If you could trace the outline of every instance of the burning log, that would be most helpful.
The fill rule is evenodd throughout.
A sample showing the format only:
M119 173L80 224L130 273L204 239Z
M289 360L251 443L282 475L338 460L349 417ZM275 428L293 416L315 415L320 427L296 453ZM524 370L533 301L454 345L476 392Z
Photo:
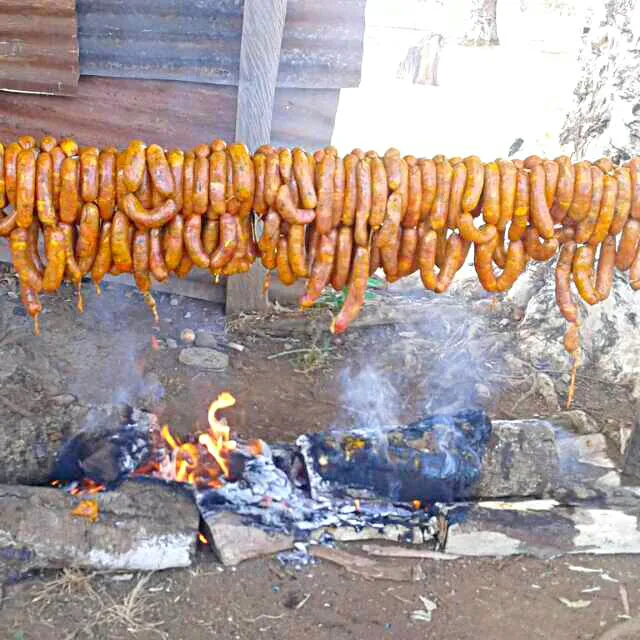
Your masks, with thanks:
M102 570L154 570L190 566L196 547L199 515L190 495L179 487L148 481L129 481L119 489L86 497L74 497L63 491L49 487L0 486L0 580L19 576L35 569L60 568L69 566Z
M450 416L432 416L409 425L388 430L367 430L335 431L301 436L297 441L312 496L341 495L354 498L381 497L396 501L429 503L480 497L484 498L541 496L551 488L558 469L558 457L554 434L550 425L543 421L496 421L492 425L483 411L466 411Z

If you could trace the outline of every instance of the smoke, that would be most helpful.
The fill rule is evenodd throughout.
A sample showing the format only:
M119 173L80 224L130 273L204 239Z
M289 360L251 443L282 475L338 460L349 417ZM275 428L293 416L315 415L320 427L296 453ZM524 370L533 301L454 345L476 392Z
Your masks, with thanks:
M351 425L361 428L381 428L403 424L429 414L449 415L461 410L484 408L496 389L496 383L502 384L500 372L504 369L504 356L509 338L490 314L478 311L486 303L466 299L458 295L455 299L448 296L434 297L420 303L425 305L425 322L401 328L381 329L363 336L364 342L354 364L340 373L342 414L340 427ZM453 438L452 434L442 434L444 439Z

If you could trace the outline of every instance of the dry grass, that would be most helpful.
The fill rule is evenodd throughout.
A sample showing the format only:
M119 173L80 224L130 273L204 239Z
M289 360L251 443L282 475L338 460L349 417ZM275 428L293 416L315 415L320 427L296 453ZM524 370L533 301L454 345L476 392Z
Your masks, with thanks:
M66 640L75 640L81 637L94 637L99 628L109 629L110 637L115 637L114 632L118 627L129 634L148 633L155 633L161 638L166 638L167 634L159 628L164 624L164 620L154 619L156 604L152 602L153 596L147 588L153 573L139 574L135 583L122 599L117 599L110 595L105 588L93 584L97 574L71 569L65 569L55 578L38 587L35 597L31 600L31 604L38 605L38 612L41 616L46 608L64 601L75 599L83 601L83 607L87 614L87 620L62 638Z

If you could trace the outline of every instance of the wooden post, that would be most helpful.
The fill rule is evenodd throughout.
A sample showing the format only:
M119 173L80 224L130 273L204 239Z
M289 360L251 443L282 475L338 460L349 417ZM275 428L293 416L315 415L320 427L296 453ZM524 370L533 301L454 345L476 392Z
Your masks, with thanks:
M236 140L245 143L252 153L259 145L270 143L274 99L286 13L287 0L244 0L236 121ZM243 311L258 311L266 308L266 302L262 293L262 287L265 271L257 261L249 273L233 276L227 280L226 293L226 313L231 314Z

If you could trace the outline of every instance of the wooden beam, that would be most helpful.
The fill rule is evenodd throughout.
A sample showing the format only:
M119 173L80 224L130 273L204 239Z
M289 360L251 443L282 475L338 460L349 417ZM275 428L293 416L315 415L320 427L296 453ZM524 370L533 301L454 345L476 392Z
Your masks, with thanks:
M244 5L236 118L236 140L244 142L252 152L259 146L270 142L274 99L286 12L287 0L245 0ZM262 287L265 271L257 261L250 272L229 278L227 283L226 312L231 314L243 311L257 311L266 309L267 305L262 292Z

